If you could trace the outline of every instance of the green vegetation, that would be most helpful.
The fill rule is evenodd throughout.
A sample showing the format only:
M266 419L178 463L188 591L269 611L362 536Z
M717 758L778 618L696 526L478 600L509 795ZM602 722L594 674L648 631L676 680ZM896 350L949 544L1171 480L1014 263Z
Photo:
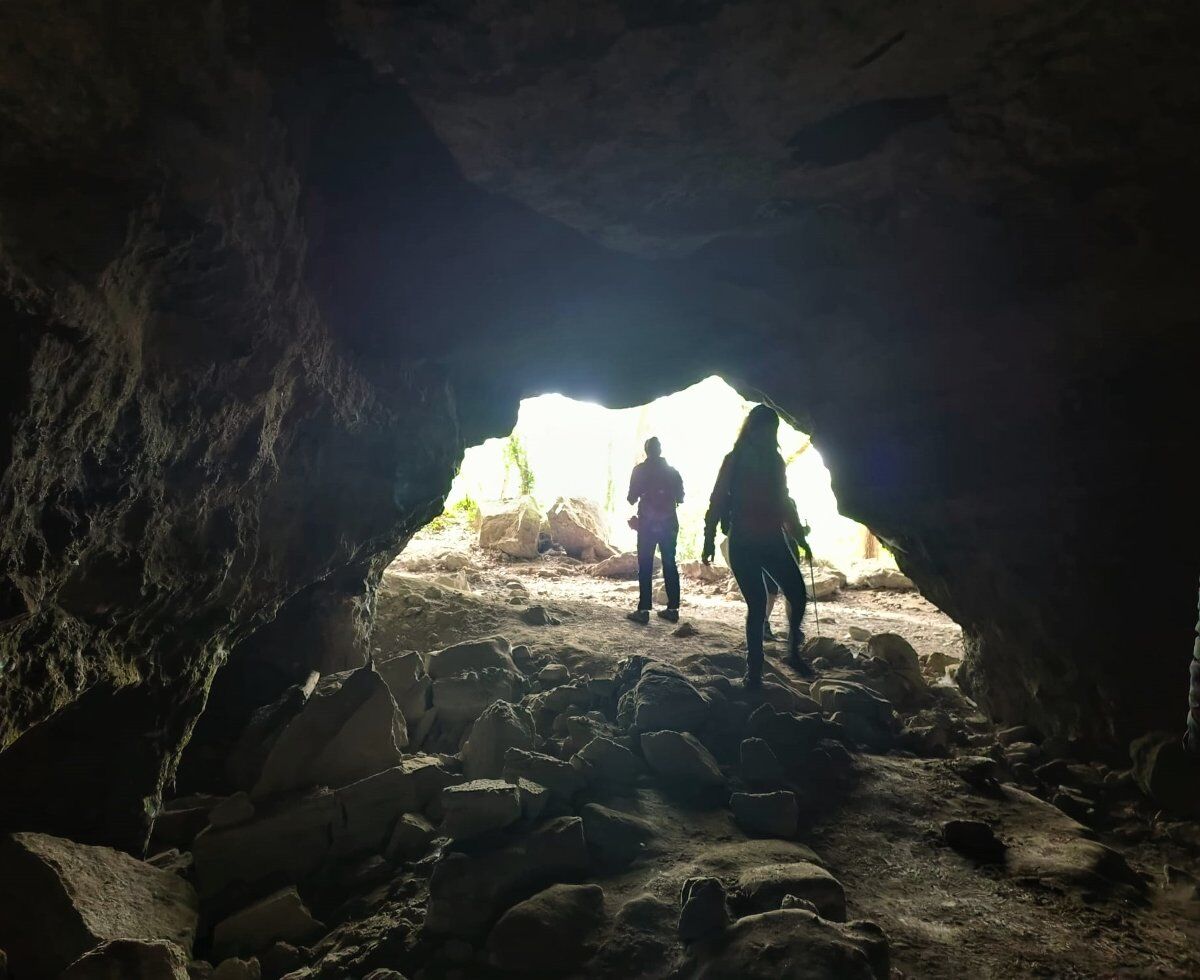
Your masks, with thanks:
M446 509L428 525L428 529L437 532L442 531L454 526L476 527L480 519L480 509L478 503L468 494Z
M507 495L510 473L515 469L518 478L519 494L523 496L532 495L535 483L535 478L524 445L519 436L513 434L506 440L504 448L504 460L505 468L502 497Z

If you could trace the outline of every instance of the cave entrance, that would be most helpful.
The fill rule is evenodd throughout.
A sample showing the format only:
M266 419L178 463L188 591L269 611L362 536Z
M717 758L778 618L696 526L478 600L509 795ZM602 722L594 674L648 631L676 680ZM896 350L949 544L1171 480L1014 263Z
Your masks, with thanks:
M446 501L446 510L408 545L411 551L461 542L477 536L479 517L512 507L522 497L532 500L544 515L561 499L586 499L603 517L610 544L623 553L633 549L637 537L626 521L633 512L625 498L631 468L643 458L642 445L652 435L663 443L663 455L682 475L686 498L679 510L679 557L683 560L699 559L708 497L722 460L753 404L716 375L675 393L632 408L614 409L552 393L522 400L512 434L468 448ZM848 572L866 560L875 568L896 568L895 561L869 529L840 514L827 467L808 435L781 421L778 442L787 466L788 485L802 515L813 529L810 541L817 556ZM543 549L557 546L552 537L542 540Z
M715 376L641 406L613 409L551 393L523 400L512 433L468 449L447 497L444 512L418 533L386 572L380 593L373 642L380 657L401 649L431 649L493 629L529 642L547 638L545 625L567 630L563 639L618 653L662 654L645 634L631 636L623 615L637 602L635 533L627 523L634 510L626 501L630 471L644 456L644 440L657 435L667 461L681 473L686 497L679 511L678 555L683 576L682 614L704 635L715 638L718 623L736 646L745 610L720 548L713 569L700 566L705 511L717 472L752 404ZM782 422L779 435L790 491L811 531L810 539L817 561L809 586L818 598L817 612L806 619L809 636L815 635L819 615L822 635L846 640L884 631L904 634L940 677L962 657L961 629L917 592L883 544L868 528L840 514L829 472L808 435ZM665 603L661 577L656 575L656 606ZM775 615L782 627L786 615L780 603Z

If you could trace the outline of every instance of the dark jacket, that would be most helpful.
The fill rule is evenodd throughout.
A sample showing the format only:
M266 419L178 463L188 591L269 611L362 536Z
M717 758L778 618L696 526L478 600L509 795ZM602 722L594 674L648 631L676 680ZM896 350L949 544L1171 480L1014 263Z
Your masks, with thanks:
M713 489L705 522L705 545L713 545L718 524L728 534L761 539L776 535L783 529L795 540L803 541L802 527L794 502L788 493L784 461L777 450L763 450L751 445L725 456Z
M628 498L629 503L638 503L638 522L661 526L677 523L676 508L685 499L681 475L660 457L650 457L634 466L631 474Z

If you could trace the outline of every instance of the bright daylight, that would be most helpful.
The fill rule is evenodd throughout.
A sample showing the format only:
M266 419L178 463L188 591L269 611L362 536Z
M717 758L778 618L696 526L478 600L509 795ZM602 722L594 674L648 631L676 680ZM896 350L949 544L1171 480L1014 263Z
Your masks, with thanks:
M512 436L494 439L468 450L446 502L450 514L470 510L470 501L487 510L499 501L530 495L545 513L559 497L581 497L597 503L607 521L612 543L625 552L634 548L636 535L625 521L634 511L626 502L630 470L643 456L642 445L650 435L660 438L664 457L682 476L686 498L679 510L679 559L699 558L704 515L721 460L732 444L751 404L716 376L643 406L614 410L553 394L523 400ZM816 556L844 569L863 558L891 560L866 528L840 515L825 464L807 436L783 423L779 432L780 449L787 464L788 484L801 516L813 528L809 539Z

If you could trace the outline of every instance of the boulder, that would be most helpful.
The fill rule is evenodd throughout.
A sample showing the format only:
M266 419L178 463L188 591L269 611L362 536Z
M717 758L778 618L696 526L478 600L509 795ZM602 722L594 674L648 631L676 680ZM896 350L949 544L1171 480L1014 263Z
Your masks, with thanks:
M439 733L437 743L430 743L431 747L452 751L459 746L466 731L488 706L497 701L513 702L519 699L521 687L518 677L513 673L496 669L490 669L477 672L470 671L435 679L432 684L432 699L436 717L435 733Z
M483 549L497 551L517 559L536 559L539 555L539 537L545 520L536 502L531 497L524 497L515 502L509 503L482 515L479 530L478 544Z
M420 814L407 813L400 816L391 833L383 853L388 860L410 860L424 855L430 842L436 834L436 830L432 823Z
M846 586L852 589L884 589L900 591L915 591L916 587L910 578L886 561L877 559L859 561L853 564Z
M154 851L171 847L186 849L194 838L210 821L212 810L222 803L223 797L207 794L194 794L186 797L164 801L163 806L155 814L151 837L151 846Z
M731 921L726 899L725 887L719 878L711 877L693 877L685 880L681 890L681 909L678 927L680 938L686 943L719 936L727 929Z
M707 565L700 561L693 561L679 564L681 576L698 581L704 584L715 584L723 581L728 578L729 574L728 568L711 564Z
M496 701L487 708L474 723L462 750L463 771L468 779L499 778L504 770L506 752L511 749L528 750L534 747L533 721L527 709L515 706L505 701Z
M85 953L58 975L58 980L189 980L187 955L178 945L165 939L111 939ZM25 974L17 974L14 980L18 980Z
M742 742L740 748L740 773L743 780L752 787L778 787L786 784L788 780L784 769L768 742L760 738L749 738Z
M718 935L705 938L690 949L691 963L685 974L691 980L852 980L888 980L890 969L887 937L879 927L869 922L859 921L847 924L829 922L804 909L792 908L748 916L739 920Z
M478 779L448 787L442 792L441 801L445 817L440 831L455 840L466 840L506 827L520 819L522 815L521 797L519 787L499 779Z
M566 684L570 681L570 671L565 665L558 663L551 663L542 668L538 673L536 679L542 689L546 690Z
M246 959L231 957L220 962L216 967L208 980L261 980L263 973L261 965L258 959L253 957Z
M571 764L579 770L588 781L603 784L630 785L647 771L643 761L626 747L606 737L598 737L593 739L572 757Z
M198 901L193 887L176 875L109 848L85 845L39 833L13 833L0 838L0 949L6 950L13 977L55 977L91 949L109 940L166 940L190 953L197 929Z
M636 580L638 576L638 560L636 552L627 552L612 556L589 567L588 571L591 575L607 578L629 580ZM654 560L654 573L658 575L661 571L661 560L656 556Z
M311 795L256 815L255 820L224 829L208 828L192 844L197 887L202 897L212 898L236 884L240 890L263 894L262 883L298 882L330 860L382 852L401 813L424 811L445 787L459 779L428 755L405 758L401 765L339 789Z
M824 660L829 666L849 666L854 664L856 660L854 653L843 644L829 637L817 637L807 641L803 648L803 655L811 660L819 658Z
M273 703L256 709L238 738L226 762L226 773L232 785L239 789L250 791L257 781L265 761L276 741L289 724L302 710L315 688L320 676L317 671L311 671L304 682L291 686Z
M873 634L869 630L859 626L852 625L847 628L847 634L850 639L860 642L867 642Z
M514 903L530 896L550 884L577 880L589 871L590 859L584 838L582 822L579 817L560 817L544 823L508 847L480 854L451 853L437 863L429 882L430 897L424 928L430 935L479 937L499 913Z
M597 804L591 803L584 806L580 812L587 844L599 863L610 868L621 868L644 856L653 852L652 843L658 835L654 827L648 820Z
M555 796L564 802L569 802L576 793L584 787L584 779L580 771L568 763L549 755L511 747L504 754L503 778L510 783L516 783L521 779L526 779L546 787Z
M826 870L813 863L802 861L767 865L746 870L737 878L737 887L745 906L755 912L765 912L780 908L785 896L792 895L813 902L823 918L841 922L846 918L845 894L841 883Z
M313 786L339 787L398 765L402 749L408 745L407 726L383 678L370 666L322 677L300 712L287 724L270 750L250 796L256 802L293 790Z
M1168 811L1185 816L1200 816L1200 757L1185 750L1179 733L1153 732L1134 741L1130 748L1133 777L1140 789Z
M928 688L917 653L909 643L896 633L880 633L872 636L867 645L868 656L875 659L868 662L878 678L883 693L897 705L911 705L928 699Z
M490 962L496 968L512 973L560 976L572 972L591 955L594 948L594 938L604 919L604 890L597 884L574 885L556 884L513 906L497 922L488 936L486 947Z
M644 667L634 687L622 696L619 707L619 722L643 732L664 730L681 731L697 731L705 724L709 713L709 700L703 695L685 678L673 669L661 664L652 663Z
M528 607L519 614L519 618L523 623L533 626L545 626L560 625L561 621L549 612L543 605L537 604Z
M469 671L476 672L493 669L516 673L517 669L512 658L512 647L504 636L492 636L486 638L458 643L430 654L428 660L428 673L431 678L438 680Z
M571 497L559 497L546 513L551 539L572 557L579 558L590 549L592 561L614 557L617 553L608 540L608 530L607 523L598 505L594 502L585 498Z
M216 828L232 826L249 821L255 815L255 807L248 794L244 791L238 791L215 806L209 813L209 823Z
M736 793L732 795L730 803L737 824L750 835L758 836L788 838L795 835L799 816L799 807L795 793L788 791L778 791L770 793Z
M883 730L890 731L895 728L897 721L892 703L886 698L865 686L851 681L823 678L813 683L810 694L819 702L823 711L830 713L841 712L858 716Z
M322 934L325 927L311 915L294 886L288 886L216 923L213 938L213 954L220 959L262 952L278 941L302 945Z
M997 837L993 829L986 823L976 820L952 820L944 823L941 828L943 838L949 847L971 858L985 861L998 860L1003 857L1005 846Z
M411 729L419 723L429 708L431 681L420 654L415 651L407 651L376 663L376 669L387 685L398 707Z
M821 566L815 566L810 575L805 576L806 591L810 599L824 600L834 595L847 585L847 577L841 572L832 568Z
M749 738L756 738L767 742L778 757L792 759L800 751L811 749L822 739L836 734L836 728L816 714L797 714L778 711L770 704L763 704L754 710L747 721L746 734Z
M667 731L642 733L640 741L643 755L651 769L672 783L699 788L724 785L725 779L716 761L708 750L693 736L685 732Z

